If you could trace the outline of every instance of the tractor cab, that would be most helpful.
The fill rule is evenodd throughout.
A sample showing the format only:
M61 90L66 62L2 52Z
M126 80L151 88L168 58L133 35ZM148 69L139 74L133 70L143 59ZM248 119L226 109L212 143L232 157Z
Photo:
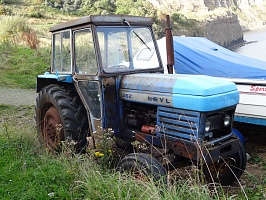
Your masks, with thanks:
M51 71L43 75L38 76L37 91L50 83L59 81L63 83L74 83L76 89L79 93L91 119L92 123L90 132L95 132L98 127L105 128L112 127L115 129L121 129L120 117L116 114L120 113L118 106L118 89L122 76L127 74L142 73L158 73L163 72L163 68L162 64L152 29L153 20L149 18L130 16L87 16L82 18L53 26L50 30L52 34L52 50ZM153 62L146 62L150 60Z

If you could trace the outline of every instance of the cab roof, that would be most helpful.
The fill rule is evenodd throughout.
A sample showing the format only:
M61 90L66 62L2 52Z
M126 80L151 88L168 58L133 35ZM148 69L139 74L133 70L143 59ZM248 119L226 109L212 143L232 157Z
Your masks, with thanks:
M153 19L148 17L144 17L125 15L88 15L90 16L86 16L76 19L72 20L62 23L55 25L50 28L50 32L53 32L61 30L66 29L72 28L76 26L88 24L103 25L108 25L112 26L117 25L124 25L124 20L126 20L131 26L136 25L147 26L151 26L153 23Z

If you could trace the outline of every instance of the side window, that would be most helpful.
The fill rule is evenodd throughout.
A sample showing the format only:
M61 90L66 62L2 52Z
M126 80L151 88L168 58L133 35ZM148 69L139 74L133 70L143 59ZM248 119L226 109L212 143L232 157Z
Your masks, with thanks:
M82 29L84 30L75 31L74 33L75 55L75 60L76 72L80 74L96 74L97 72L97 66L96 57L94 49L93 37L92 36L91 29Z
M71 73L71 59L70 40L70 30L54 34L53 35L53 61L52 63L53 67L53 71L64 72Z

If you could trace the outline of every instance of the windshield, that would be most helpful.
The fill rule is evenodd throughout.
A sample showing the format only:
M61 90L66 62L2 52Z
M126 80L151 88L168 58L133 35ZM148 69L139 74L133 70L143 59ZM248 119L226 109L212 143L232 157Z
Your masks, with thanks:
M159 63L157 53L156 53L151 33L151 29L147 27L130 27L126 26L124 27L98 27L97 32L99 43L102 61L104 71L108 73L139 70L144 69L159 68Z

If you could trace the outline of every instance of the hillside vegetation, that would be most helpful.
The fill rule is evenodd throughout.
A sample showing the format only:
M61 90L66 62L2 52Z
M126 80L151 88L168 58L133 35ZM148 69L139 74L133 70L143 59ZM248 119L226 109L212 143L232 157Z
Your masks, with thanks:
M164 1L140 0L82 0L69 0L65 1L59 0L0 0L0 20L1 24L0 35L0 51L1 55L0 62L0 75L1 81L0 85L11 87L30 88L35 88L35 76L45 71L50 66L50 38L49 27L60 22L86 15L95 14L125 14L141 16L153 17L155 22L153 27L157 38L164 37L165 21L165 15L170 14L174 35L201 36L215 35L218 38L215 34L207 32L217 29L217 27L207 26L204 28L205 21L212 21L220 16L226 17L231 15L228 13L236 13L242 21L246 19L250 21L247 14L242 12L241 8L232 5L221 7L210 4L208 8L201 1L195 4L194 0L186 10L190 1L186 3L182 1L169 1L169 3ZM262 7L253 5L252 8L254 12L254 17L261 20L265 15ZM241 39L241 34L234 37L233 42ZM222 44L230 44L230 41L216 41ZM218 27L223 28L218 21ZM229 19L228 24L232 23ZM183 7L180 3L184 3ZM170 6L176 3L175 6Z

